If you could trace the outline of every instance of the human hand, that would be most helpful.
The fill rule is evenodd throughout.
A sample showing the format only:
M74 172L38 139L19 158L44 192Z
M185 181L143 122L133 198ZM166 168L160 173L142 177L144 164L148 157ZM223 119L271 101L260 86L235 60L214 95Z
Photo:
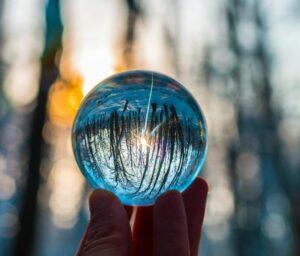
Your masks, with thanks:
M90 205L91 218L84 235L79 249L77 253L78 256L151 256L194 256L198 255L198 248L200 239L208 188L206 181L201 178L197 178L187 190L182 193L175 191L169 191L159 197L153 206L137 208L132 231L130 227L129 221L132 214L132 207L123 206L116 196L109 192L104 190L95 190L90 197L89 203Z

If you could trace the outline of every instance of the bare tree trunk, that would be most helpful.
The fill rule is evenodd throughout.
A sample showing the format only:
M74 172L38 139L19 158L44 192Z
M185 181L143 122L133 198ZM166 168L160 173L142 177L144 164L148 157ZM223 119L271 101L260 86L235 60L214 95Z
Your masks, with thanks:
M280 119L278 113L275 111L271 101L272 91L270 79L271 75L270 68L270 62L269 57L265 48L266 44L263 36L266 34L266 26L263 15L260 11L258 2L254 11L255 21L259 31L260 39L257 45L255 56L261 67L262 79L260 87L262 88L261 93L261 98L264 99L261 103L262 107L262 122L264 125L264 131L261 137L261 154L267 158L273 163L273 167L278 183L284 194L289 200L291 207L291 219L293 230L295 234L295 251L292 253L296 256L300 255L300 209L299 202L300 198L297 186L299 176L295 179L292 185L289 178L291 174L287 169L288 167L284 165L284 156L282 152L282 143L278 133L278 128Z
M253 12L249 7L238 0L231 0L228 2L227 13L227 18L229 42L229 46L234 55L235 55L236 63L230 75L235 85L236 90L232 96L236 111L238 133L237 137L231 146L229 153L229 163L231 182L235 197L235 210L233 218L235 245L237 251L237 255L266 255L265 247L259 223L252 228L252 223L260 221L263 211L262 207L261 207L264 196L264 190L259 197L251 201L244 198L239 186L238 186L240 179L238 175L237 160L240 154L244 152L253 152L258 154L256 146L250 143L249 138L254 141L259 141L259 134L255 132L259 130L257 126L259 122L259 117L254 118L245 111L244 104L242 98L244 91L243 82L243 72L241 68L247 58L241 45L238 38L238 27L240 22L240 18L246 13ZM259 217L259 220L254 220L252 216L247 214L244 221L248 228L240 226L237 220L243 209L257 209ZM256 125L257 129L254 128Z
M22 204L20 214L20 230L17 237L14 255L31 255L32 253L35 236L35 226L37 214L37 196L40 180L40 164L46 144L42 136L42 131L46 117L46 108L48 91L51 85L59 75L59 71L56 65L56 58L62 47L62 34L63 28L60 16L59 0L49 0L46 7L46 22L45 45L43 54L41 60L41 66L40 85L37 100L36 108L33 113L33 124L29 142L30 144L30 155L27 176L27 180L24 191L24 196L21 200Z
M4 64L1 57L0 62L0 120L5 113L7 108L7 103L3 94L2 83L3 85L4 68ZM2 52L3 48L3 21L2 19L3 15L4 1L0 1L0 52Z
M229 0L227 10L227 18L229 41L230 48L234 54L237 61L231 76L237 89L236 95L233 96L237 117L238 136L236 142L232 144L231 150L229 156L232 185L235 195L235 212L233 223L237 224L235 229L236 245L238 251L238 255L281 255L289 250L285 248L273 247L272 244L267 242L268 238L263 234L259 224L257 228L250 230L240 228L236 221L241 205L248 207L255 207L259 212L259 223L262 222L262 217L267 214L265 207L268 197L272 195L272 191L279 191L289 200L291 207L292 227L296 228L292 232L296 231L296 238L299 239L299 203L298 203L299 198L288 178L289 174L285 169L283 164L282 143L278 134L278 129L280 113L273 108L272 101L271 64L267 48L266 27L264 15L261 9L260 2L256 1L252 3L235 0ZM262 183L262 191L260 195L257 199L250 201L240 197L240 189L237 185L240 179L237 174L237 157L244 151L249 151L256 154L260 163L260 180ZM239 41L237 28L242 17L247 14L255 25L256 37L256 42L251 52L245 52L241 46ZM244 92L245 86L252 86L255 93L256 97L253 101L253 108L255 115L250 115L249 110L245 110L244 104L241 98ZM254 72L249 69L250 79L247 85L243 84L245 75L241 68L245 59L257 68ZM251 145L251 141L256 141L255 145ZM284 214L289 218L289 212ZM295 243L299 246L298 239ZM260 106L260 108L255 108L254 106ZM299 253L299 248L295 250Z
M125 0L128 10L127 26L126 31L124 43L123 58L123 62L126 66L126 68L131 68L133 67L135 63L134 52L134 45L136 34L136 24L142 13L140 6L136 0Z

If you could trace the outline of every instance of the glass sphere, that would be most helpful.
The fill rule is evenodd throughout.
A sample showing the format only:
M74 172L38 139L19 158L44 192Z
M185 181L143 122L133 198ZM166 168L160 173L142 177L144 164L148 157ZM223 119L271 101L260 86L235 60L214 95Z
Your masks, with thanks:
M75 156L80 169L92 187L106 189L118 196L122 203L129 205L150 205L154 203L158 196L169 190L184 191L196 177L203 165L206 155L207 139L206 124L202 113L197 103L190 93L178 82L165 75L148 71L130 71L111 76L100 83L85 97L73 125L72 139Z

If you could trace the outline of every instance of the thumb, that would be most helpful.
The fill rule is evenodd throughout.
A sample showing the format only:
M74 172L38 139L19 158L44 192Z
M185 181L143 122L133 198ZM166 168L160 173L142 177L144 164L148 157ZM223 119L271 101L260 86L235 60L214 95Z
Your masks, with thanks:
M90 197L89 203L91 215L91 217L77 254L79 256L95 256L99 255L104 256L114 256L118 255L123 256L130 256L131 235L127 212L126 211L118 199L110 192L103 190L95 190Z

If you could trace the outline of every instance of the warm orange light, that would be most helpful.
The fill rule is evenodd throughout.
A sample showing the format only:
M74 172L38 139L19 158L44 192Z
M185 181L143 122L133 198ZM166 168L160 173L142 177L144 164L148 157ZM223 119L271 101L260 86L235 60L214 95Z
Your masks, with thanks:
M71 126L80 104L83 98L82 85L83 80L79 75L73 74L71 78L65 80L61 79L58 80L53 84L49 94L48 107L48 113L50 121L55 124L60 126L67 127Z

